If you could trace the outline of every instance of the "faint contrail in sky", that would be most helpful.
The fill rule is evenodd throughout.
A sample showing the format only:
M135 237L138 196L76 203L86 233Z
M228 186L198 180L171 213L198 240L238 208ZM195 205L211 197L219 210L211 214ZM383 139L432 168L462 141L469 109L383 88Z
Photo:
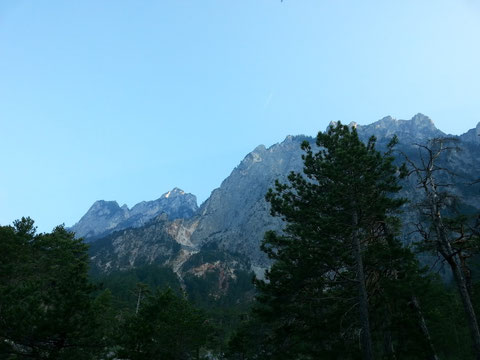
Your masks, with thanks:
M269 106L271 101L273 97L273 92L270 92L263 106L263 109L265 109Z

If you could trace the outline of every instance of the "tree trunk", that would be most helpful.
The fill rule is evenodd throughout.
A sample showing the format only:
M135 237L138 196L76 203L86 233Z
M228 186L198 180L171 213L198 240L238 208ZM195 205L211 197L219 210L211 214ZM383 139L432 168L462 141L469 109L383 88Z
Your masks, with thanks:
M422 167L417 167L412 161L408 160L418 177L418 183L424 190L427 198L428 214L432 223L436 236L435 243L438 251L450 266L461 297L468 323L474 347L475 359L480 360L480 332L476 316L471 301L468 283L462 268L461 259L452 247L451 242L445 225L442 218L441 210L445 206L440 197L434 174L436 171L445 170L436 166L436 162L443 152L457 148L445 146L445 142L451 141L451 139L437 139L432 139L429 146L418 146L426 151L424 158L421 153Z
M395 350L392 339L391 326L391 315L390 311L385 310L384 315L385 317L383 323L383 329L384 337L383 341L384 353L384 358L387 359L392 360L396 360L397 358L395 352Z
M391 332L389 329L385 330L384 331L384 350L386 359L392 360L396 360L397 358L395 352L395 351L392 340L392 336Z
M480 333L478 324L475 312L473 307L468 289L465 278L461 269L453 258L453 267L451 263L452 270L462 301L467 318L473 342L474 346L475 354L475 359L480 360Z
M353 234L352 239L355 258L356 271L359 294L358 292L359 305L360 321L362 330L361 334L362 344L362 352L364 360L374 360L370 326L369 321L368 300L363 263L363 259L362 248L358 231L358 215L355 209L352 216L353 225Z
M135 315L138 315L138 313L140 306L142 291L141 287L139 290L137 301Z
M432 186L430 196L432 216L440 252L450 266L461 297L470 330L471 336L473 341L475 356L476 360L480 360L480 332L475 312L472 304L467 282L462 269L459 257L455 253L454 249L452 249L440 211L438 204L436 189L432 178L431 185Z
M438 356L437 355L433 344L431 338L427 325L419 304L418 300L415 295L414 296L413 294L411 303L413 308L417 314L419 322L419 325L423 335L428 345L430 353L428 359L429 360L438 360Z

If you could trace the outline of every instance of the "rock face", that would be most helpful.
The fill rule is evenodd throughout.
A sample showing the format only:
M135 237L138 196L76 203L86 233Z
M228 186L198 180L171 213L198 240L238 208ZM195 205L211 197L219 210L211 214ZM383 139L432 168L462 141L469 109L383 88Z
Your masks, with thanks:
M138 229L132 228L116 232L96 241L92 243L90 251L94 254L91 258L91 263L95 269L100 269L105 272L113 270L124 270L146 264L156 263L162 265L174 260L180 251L182 246L168 233L168 227L169 223L166 215L164 214Z
M242 161L223 182L219 188L213 191L209 199L202 204L198 214L199 223L191 239L192 243L198 246L209 243L215 243L227 250L248 255L254 264L262 267L268 264L265 254L259 251L259 244L266 230L282 228L281 220L270 216L269 207L264 198L268 188L273 186L275 179L285 179L291 170L298 170L302 168L302 163L300 145L303 140L312 140L301 135L296 137L289 136L281 143L266 149L262 144L245 157Z
M185 200L188 195L175 191L165 194L157 201L138 204L131 211L113 202L97 202L74 228L82 234L96 234L115 231L122 227L139 227L162 211L169 215L157 218L142 227L114 233L92 244L92 258L98 269L111 270L133 267L143 262L148 263L157 262L171 267L181 276L188 274L199 275L204 269L206 273L214 268L224 275L231 273L225 268L234 269L241 263L243 271L247 265L259 275L270 263L259 248L265 232L270 229L281 230L283 226L281 219L270 217L269 205L264 198L268 189L274 185L275 178L284 183L290 171L301 172L303 166L301 144L305 140L313 144L315 139L307 136L288 136L283 142L266 148L262 144L249 153L193 216L197 202ZM391 117L386 117L374 123L364 126L353 123L363 141L375 134L380 151L396 133L399 139L397 149L414 159L419 155L414 143L424 143L430 138L448 136L435 127L429 118L418 113L410 120L397 120ZM463 183L468 179L480 179L480 129L480 125L457 138L464 151L450 154L444 160L444 165L458 174ZM479 183L476 188L464 185L458 186L453 190L466 205L474 209L480 209ZM401 195L415 202L422 195L412 179L403 184ZM160 200L167 201L176 197L176 211L169 213L156 203ZM407 208L402 216L406 231L416 220L416 215ZM203 256L215 249L215 258ZM223 258L222 252L231 254ZM192 265L192 258L199 260ZM219 263L227 261L227 265Z
M155 217L161 214L166 214L167 218L171 220L181 218L186 219L191 217L197 212L198 208L197 201L195 196L184 192L181 189L175 188L174 189L162 195L159 199L151 201L144 201L137 204L130 209L125 204L121 208L116 201L106 201L102 200L96 201L78 223L77 223L69 229L76 233L76 237L82 237L89 241L102 237L117 231L129 228L136 228L142 226Z
M192 219L177 219L171 222L164 213L141 227L127 229L113 233L91 243L90 250L91 271L94 275L101 276L118 271L128 270L152 264L170 268L177 275L183 289L200 304L219 300L221 297L224 304L227 298L233 305L242 300L253 297L251 277L251 264L247 256L228 252L215 246L204 246L199 250L191 243L190 239L198 224L198 220Z
M479 122L476 127L475 129L472 129L460 136L460 138L462 141L476 144L480 144L480 122Z

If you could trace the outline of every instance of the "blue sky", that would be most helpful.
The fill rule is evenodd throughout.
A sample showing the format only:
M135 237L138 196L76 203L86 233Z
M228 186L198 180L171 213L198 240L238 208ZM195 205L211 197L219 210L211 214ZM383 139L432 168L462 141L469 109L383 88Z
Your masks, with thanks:
M419 111L430 116L438 127L447 133L461 134L480 122L480 7L475 0L370 1L342 0L274 0L43 1L1 0L0 8L0 224L5 225L22 216L32 216L41 231L49 231L57 224L73 225L97 199L114 200L131 206L140 201L154 199L176 186L194 194L203 202L245 155L260 144L270 145L283 140L288 133L314 135L331 121L370 123L387 115L407 120Z

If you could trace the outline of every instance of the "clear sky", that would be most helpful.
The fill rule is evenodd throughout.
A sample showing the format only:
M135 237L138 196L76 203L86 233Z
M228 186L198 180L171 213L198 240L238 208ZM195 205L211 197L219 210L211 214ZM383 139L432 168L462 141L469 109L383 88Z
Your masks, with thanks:
M477 0L361 0L238 0L76 1L0 0L0 224L5 225L22 216L32 216L41 231L49 231L57 224L73 225L97 199L114 200L131 206L142 200L153 200L174 187L179 187L204 201L240 161L259 144L271 145L282 140L289 134L315 135L333 120L367 124L389 115L401 119L409 119L418 112L428 115L442 131L454 134L465 132L480 122L480 7Z

